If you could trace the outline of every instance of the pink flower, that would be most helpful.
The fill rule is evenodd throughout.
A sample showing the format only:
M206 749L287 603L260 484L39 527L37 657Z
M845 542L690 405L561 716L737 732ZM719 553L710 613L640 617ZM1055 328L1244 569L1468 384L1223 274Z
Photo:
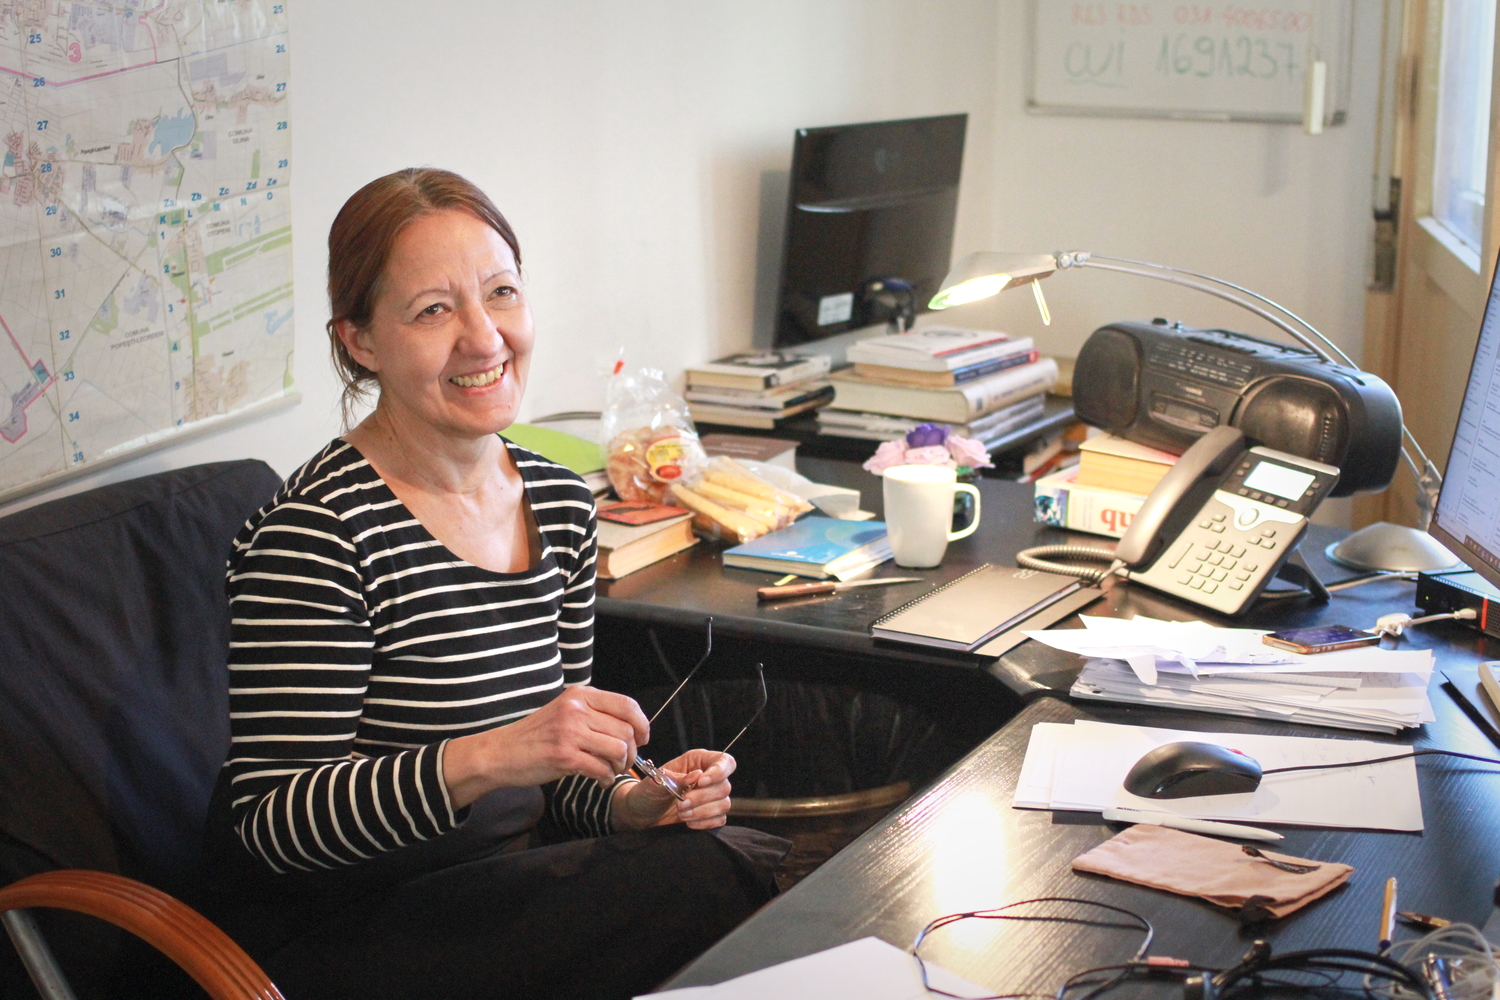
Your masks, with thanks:
M982 444L976 440L953 435L946 440L946 450L950 453L956 464L973 468L992 467L992 463L986 450Z
M933 445L924 447L908 448L905 454L905 464L942 466L953 469L957 464L950 455L947 448L942 445Z
M906 457L906 447L904 441L882 441L873 457L864 463L863 468L876 475L883 473L887 468L908 463Z

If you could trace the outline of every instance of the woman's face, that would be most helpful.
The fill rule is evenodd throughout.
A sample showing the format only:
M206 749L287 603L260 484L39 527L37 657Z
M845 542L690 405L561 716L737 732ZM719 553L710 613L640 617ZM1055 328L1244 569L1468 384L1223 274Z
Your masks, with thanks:
M445 210L420 217L408 225L395 241L368 328L360 329L345 321L337 331L356 361L377 374L381 392L380 405L394 417L418 420L445 434L474 438L495 433L513 423L524 391L534 339L532 317L512 251L498 232L471 214L460 210Z

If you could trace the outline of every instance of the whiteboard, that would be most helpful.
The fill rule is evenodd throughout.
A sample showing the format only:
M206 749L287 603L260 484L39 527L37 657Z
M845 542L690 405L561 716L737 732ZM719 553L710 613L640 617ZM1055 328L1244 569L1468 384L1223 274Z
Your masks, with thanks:
M1029 111L1034 113L1133 116L1283 122L1302 122L1306 66L1318 58L1328 64L1325 126L1342 123L1347 108L1352 30L1352 0L1286 0L1279 6L1221 2L1074 2L1070 0L1032 0Z

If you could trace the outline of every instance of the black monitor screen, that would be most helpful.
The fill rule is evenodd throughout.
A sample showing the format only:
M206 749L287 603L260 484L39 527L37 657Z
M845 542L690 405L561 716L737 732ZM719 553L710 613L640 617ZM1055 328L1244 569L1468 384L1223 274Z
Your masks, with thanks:
M967 115L956 115L798 130L794 145L787 226L778 303L775 346L789 347L926 310L950 265Z
M1491 288L1433 522L1428 530L1495 586L1500 586L1500 504L1495 501L1500 495L1500 280Z

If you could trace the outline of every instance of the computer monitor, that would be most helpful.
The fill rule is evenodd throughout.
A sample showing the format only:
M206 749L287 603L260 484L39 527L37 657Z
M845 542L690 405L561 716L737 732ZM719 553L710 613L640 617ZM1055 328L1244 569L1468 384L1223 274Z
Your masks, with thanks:
M1444 476L1443 484L1429 532L1495 587L1500 587L1500 280L1492 283Z
M924 312L950 266L967 115L953 115L797 130L795 138L774 339L777 348L792 347L870 325L898 319L907 326L917 313Z

